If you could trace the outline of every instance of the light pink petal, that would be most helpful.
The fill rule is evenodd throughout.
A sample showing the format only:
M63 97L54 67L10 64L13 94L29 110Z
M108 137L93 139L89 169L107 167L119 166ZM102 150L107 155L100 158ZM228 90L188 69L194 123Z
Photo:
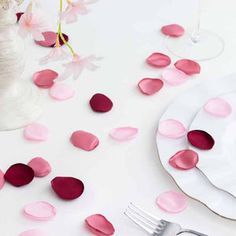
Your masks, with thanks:
M48 175L51 171L51 167L49 163L49 162L44 159L40 157L35 157L37 158L33 158L28 164L28 166L29 166L33 169L34 173L35 176L38 177L43 177Z
M184 72L185 74L189 75L198 74L200 73L201 69L200 65L196 62L192 60L186 59L183 59L179 60L174 64L177 69Z
M161 28L161 32L166 35L172 37L179 37L183 35L185 31L183 27L177 24L169 24L171 25L166 25Z
M49 69L44 69L46 70L39 71L35 73L34 73L33 77L33 81L35 85L41 88L49 88L53 86L54 82L54 80L58 77L58 73L54 71Z
M187 75L183 72L175 68L168 68L164 70L162 74L162 79L167 83L172 86L177 86L182 84L186 82L188 78L188 75Z
M162 135L166 137L175 139L178 138L183 137L185 135L187 131L183 124L179 121L172 119L169 119L162 121L159 123L158 132Z
M75 95L75 91L73 87L66 84L59 83L55 83L51 89L49 91L50 96L55 99L58 100L66 100L71 98Z
M0 191L2 189L5 183L4 173L0 170Z
M188 150L183 150L179 151L174 155L170 158L169 163L171 166L177 169L182 170L188 170L193 168L196 167L197 164L199 160L198 154L195 152L191 150L187 149Z
M165 192L158 196L157 200L156 202L160 209L169 213L179 213L183 211L187 208L188 204L186 197L181 193L176 192L172 191L167 191L169 192Z
M221 98L212 98L205 104L204 109L206 112L214 116L221 117L226 117L230 115L232 111L231 105L228 102Z
M32 230L28 230L23 232L18 236L47 236L49 235L44 232L44 231L37 229L30 229Z
M87 217L85 221L88 227L95 235L102 236L109 236L114 234L115 232L115 230L113 226L110 221L107 220L106 217L100 214L94 214L96 215L92 215L88 217Z
M111 131L109 135L111 135L109 136L115 140L120 141L126 141L136 138L138 134L138 130L137 128L129 127L119 127L121 128L116 128Z
M149 78L145 78L141 80L138 84L139 89L143 94L148 95L152 95L156 93L160 90L161 90L164 84L162 80L158 79Z
M147 64L148 64L154 67L160 68L165 67L171 64L171 60L170 57L164 54L157 52L152 54L146 59Z
M31 203L25 206L23 211L24 211L25 216L33 220L44 221L46 221L52 219L56 214L56 208L47 202L41 201L37 202Z
M33 123L24 128L24 135L25 139L33 141L43 141L47 140L49 133L48 128L41 124L37 123Z

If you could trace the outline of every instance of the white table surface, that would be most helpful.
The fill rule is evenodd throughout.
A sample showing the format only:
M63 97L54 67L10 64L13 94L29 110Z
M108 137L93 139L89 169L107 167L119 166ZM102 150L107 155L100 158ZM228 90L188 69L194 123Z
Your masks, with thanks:
M81 55L95 54L104 57L101 63L101 68L94 73L85 72L77 82L67 81L75 86L77 94L73 99L62 102L52 101L45 92L46 99L45 110L39 121L50 128L50 137L48 141L41 143L32 143L23 139L21 130L0 133L1 152L0 165L2 170L6 170L9 166L17 162L27 162L35 156L42 156L51 163L53 170L49 177L38 179L26 187L19 189L6 185L0 193L0 236L17 236L22 231L33 228L43 228L51 235L58 236L64 236L93 235L84 228L84 219L88 216L95 213L102 213L113 223L119 236L144 235L146 234L124 217L123 212L130 201L137 203L156 215L165 219L178 222L187 228L193 228L213 236L235 235L236 229L236 222L231 221L221 218L196 201L189 199L189 207L183 213L174 215L167 214L158 209L155 203L156 197L165 190L175 190L179 191L174 182L162 168L158 159L155 141L155 136L158 119L168 104L172 100L179 94L203 80L213 77L225 75L236 71L236 17L235 12L236 4L234 0L217 1L209 0L204 0L202 19L203 28L211 28L223 36L226 44L225 52L217 59L201 63L203 73L180 87L163 89L160 93L150 97L143 96L136 88L138 81L144 77L158 77L162 71L145 66L144 59L153 51L168 52L163 45L163 36L159 33L159 29L162 25L173 22L178 22L187 27L194 22L192 15L196 0L102 0L92 6L90 15L80 17L78 23L65 26L65 30L71 37L71 42ZM85 184L85 192L80 199L70 202L61 201L50 191L50 181L54 176L78 176ZM34 222L22 217L22 208L25 204L39 200L49 201L57 207L58 213L54 220L47 222ZM40 69L51 68L61 72L62 68L60 62L45 67L39 66L37 60L46 54L49 50L35 46L31 40L27 40L27 64L24 77L30 79L31 74ZM87 152L74 148L69 141L70 134L77 129L87 130L97 135L100 140L100 146L92 152ZM91 111L88 105L89 98L96 92L106 93L114 102L114 108L111 112L104 114L97 114ZM109 139L108 133L112 128L129 125L140 128L140 133L137 139L126 143L118 143ZM52 24L56 29L56 10L58 6L57 1L41 0L43 6L51 14ZM177 59L172 56L174 62Z

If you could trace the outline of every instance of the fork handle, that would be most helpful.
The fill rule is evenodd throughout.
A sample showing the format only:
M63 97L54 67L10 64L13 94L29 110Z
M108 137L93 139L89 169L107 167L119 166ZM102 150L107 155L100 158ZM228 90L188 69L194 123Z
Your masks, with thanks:
M196 231L187 229L183 229L176 235L179 235L183 233L189 233L199 236L208 236L208 235L200 233Z

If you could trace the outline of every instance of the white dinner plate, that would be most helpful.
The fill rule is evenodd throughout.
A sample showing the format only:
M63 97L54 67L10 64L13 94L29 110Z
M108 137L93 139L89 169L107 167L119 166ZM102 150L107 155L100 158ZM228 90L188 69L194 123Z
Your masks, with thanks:
M186 194L202 203L217 214L223 217L236 220L236 198L229 193L219 189L213 185L199 169L195 168L188 171L181 171L173 168L168 162L171 156L173 156L177 151L188 148L188 143L185 136L178 139L171 139L163 136L157 133L156 138L160 161L167 172L172 176L176 183L182 190ZM178 120L184 124L186 128L189 128L194 117L201 108L210 98L218 96L220 94L228 93L236 91L236 74L220 78L209 79L195 87L187 91L173 101L169 106L162 116L159 122L168 119L174 119Z

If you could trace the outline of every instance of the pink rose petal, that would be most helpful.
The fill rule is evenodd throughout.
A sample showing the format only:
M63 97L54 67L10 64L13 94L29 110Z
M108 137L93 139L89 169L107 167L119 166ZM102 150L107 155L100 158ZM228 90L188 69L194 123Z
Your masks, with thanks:
M175 68L168 68L164 70L162 74L162 79L167 83L172 86L177 86L182 84L186 82L188 77L188 75L187 75L183 72Z
M160 68L165 67L171 64L171 60L170 57L164 54L156 52L156 53L151 54L146 60L147 64L148 64L154 67Z
M94 135L85 131L79 130L80 131L75 131L71 136L71 142L74 146L84 150L87 151L91 151L95 149L99 144L99 139Z
M35 73L34 73L33 77L33 81L35 84L37 86L41 88L49 88L53 86L54 84L54 80L58 77L58 73L54 71L49 69L44 69L46 70L39 71Z
M33 141L44 141L48 139L48 137L49 133L48 128L41 124L37 123L33 123L24 128L24 135L25 139Z
M69 85L61 83L55 83L51 88L49 91L49 95L53 98L57 100L66 100L71 98L75 95L75 91L73 87Z
M0 169L0 191L2 189L5 183L4 174Z
M33 220L44 221L46 221L51 219L56 216L56 211L55 207L48 203L49 202L40 201L38 202L31 203L25 206L23 211L24 211L25 216Z
M182 59L180 60L179 60L174 64L177 69L183 72L188 75L199 74L201 69L199 64L197 62L187 59Z
M182 123L176 120L172 119L168 119L168 120L161 121L159 124L158 131L160 134L169 138L173 138L174 139L182 137L186 134L187 130L186 129Z
M221 98L212 98L205 104L204 109L207 112L212 115L219 117L226 117L230 115L232 111L231 105L228 102Z
M188 150L183 150L179 151L174 155L170 158L169 163L171 166L177 169L182 170L188 170L193 168L196 167L197 164L199 160L198 154L195 152L191 150L187 149Z
M23 232L18 236L48 236L44 231L37 229L32 229L30 230L28 230Z
M113 226L110 221L107 220L106 217L100 214L94 214L96 215L92 215L88 217L87 217L85 221L88 227L95 235L102 236L109 236L114 234L115 232L115 230Z
M166 35L172 37L179 37L183 35L185 31L183 27L177 24L169 24L171 25L166 25L161 28L161 32Z
M138 133L138 129L137 128L129 127L119 127L121 128L116 128L111 131L109 135L111 135L109 136L115 140L120 141L126 141L136 138Z
M164 84L162 80L159 79L145 78L141 80L138 84L139 89L143 94L148 95L152 95L159 91L162 88Z
M43 41L39 41L35 40L35 43L41 46L46 47L52 47L50 46L55 45L57 36L57 33L50 31L46 31L48 32L43 32L44 39Z
M169 192L165 192L158 196L157 200L156 202L160 209L169 213L179 213L186 209L188 204L187 201L186 196L181 193L176 192L172 191L167 191Z
M37 177L43 177L48 175L51 171L51 167L49 163L44 159L40 157L35 157L37 158L33 158L28 164L28 166L30 166L34 171L34 175Z

